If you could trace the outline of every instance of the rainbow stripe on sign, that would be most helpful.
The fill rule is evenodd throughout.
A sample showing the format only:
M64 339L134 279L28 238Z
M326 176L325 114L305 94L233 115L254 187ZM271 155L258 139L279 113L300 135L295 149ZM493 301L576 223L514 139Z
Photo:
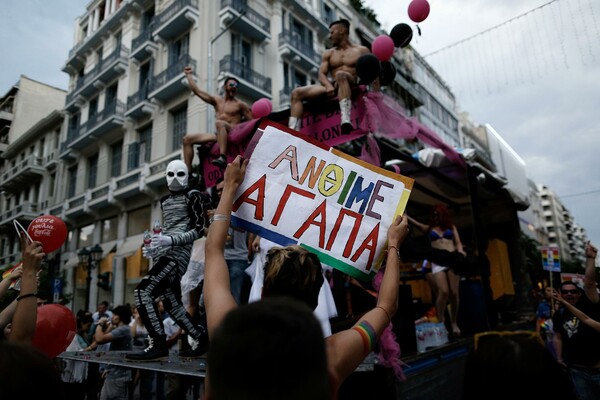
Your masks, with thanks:
M559 249L556 247L542 247L541 250L542 261L543 265L543 269L548 271L555 272L561 272Z

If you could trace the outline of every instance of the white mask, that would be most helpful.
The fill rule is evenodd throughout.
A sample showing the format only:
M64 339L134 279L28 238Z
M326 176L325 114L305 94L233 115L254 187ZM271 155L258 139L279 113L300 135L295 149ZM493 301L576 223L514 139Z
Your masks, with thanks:
M179 160L172 160L168 165L166 171L166 178L168 187L170 191L179 191L186 188L188 185L188 171L187 167L183 161Z

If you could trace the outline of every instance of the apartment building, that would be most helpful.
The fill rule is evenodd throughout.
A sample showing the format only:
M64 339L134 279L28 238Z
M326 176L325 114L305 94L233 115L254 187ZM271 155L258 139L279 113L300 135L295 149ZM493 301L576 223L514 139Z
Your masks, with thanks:
M572 259L569 241L567 221L570 217L568 212L558 197L545 185L538 185L538 191L542 200L541 204L542 206L545 228L548 235L548 246L553 246L558 248L561 259L567 261L571 261Z
M57 199L57 153L64 116L62 110L66 93L62 90L31 79L22 75L18 81L0 100L0 136L2 140L0 147L0 266L4 266L20 259L20 245L12 222L17 219L25 228L37 216Z

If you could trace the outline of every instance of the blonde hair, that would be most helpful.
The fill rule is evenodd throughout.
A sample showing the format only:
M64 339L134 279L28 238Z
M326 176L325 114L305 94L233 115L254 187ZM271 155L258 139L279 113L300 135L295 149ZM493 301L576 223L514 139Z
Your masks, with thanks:
M314 310L318 302L318 295L321 287L324 281L321 263L316 255L297 245L283 247L275 247L270 249L267 254L267 261L264 267L263 297L278 296L287 296L302 301Z

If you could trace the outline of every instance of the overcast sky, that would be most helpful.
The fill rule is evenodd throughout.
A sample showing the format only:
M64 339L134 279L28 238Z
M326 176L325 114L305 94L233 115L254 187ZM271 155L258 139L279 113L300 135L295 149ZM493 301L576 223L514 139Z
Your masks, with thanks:
M513 148L526 163L529 177L538 183L547 185L557 194L596 245L600 245L600 167L600 70L600 17L600 4L593 0L430 0L431 11L427 19L419 24L423 36L416 35L416 24L409 19L407 12L409 0L365 0L365 4L375 10L382 25L388 32L399 22L409 23L415 31L412 45L424 56L438 52L426 58L449 84L456 95L461 111L468 111L474 121L481 124L489 123ZM73 44L74 20L84 13L87 0L20 0L3 2L0 15L0 94L4 95L22 74L34 79L63 89L67 87L68 77L61 69ZM486 30L490 31L458 44L452 45Z
M418 24L422 32L420 38L416 33L411 43L451 87L462 111L467 111L475 122L482 124L489 123L525 161L529 178L537 183L546 185L559 196L578 224L584 227L590 240L598 246L600 242L600 133L600 21L600 3L595 0L430 0L430 13L426 20ZM398 1L366 0L365 5L373 8L387 33L398 23L408 23L416 32L416 24L409 19L407 11L409 0Z

